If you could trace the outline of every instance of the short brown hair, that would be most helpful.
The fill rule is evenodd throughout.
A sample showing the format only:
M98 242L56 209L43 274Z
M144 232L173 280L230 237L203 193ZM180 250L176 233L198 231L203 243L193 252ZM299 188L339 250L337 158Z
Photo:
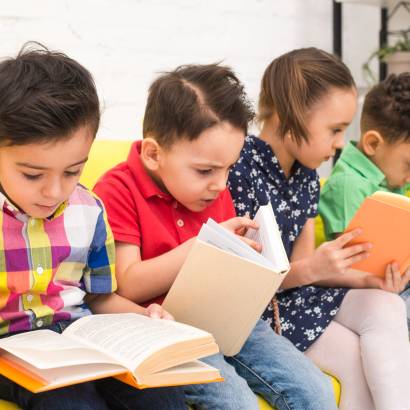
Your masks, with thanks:
M299 145L303 140L308 141L309 135L306 125L306 116L309 109L333 88L349 89L355 86L354 80L347 66L335 56L314 47L294 50L274 59L266 69L262 79L258 106L259 108L258 120L262 122L276 113L279 119L279 134L283 139L288 132Z
M16 57L3 60L0 64L0 144L7 145L21 145L38 142L43 143L68 137L81 125L91 125L94 137L99 126L100 114L99 101L92 76L82 65L62 53L51 51L39 43L29 42L24 45Z
M378 132L390 143L394 143L402 140L410 143L410 72L405 72L397 75L393 74L389 75L387 79L376 85L369 91L365 98L361 118L361 131L362 135L370 130L374 130Z
M145 138L149 136L157 140L159 144L165 147L169 147L176 141L180 139L194 140L205 130L221 122L225 121L247 133L248 123L253 119L254 113L244 91L244 87L230 68L216 64L207 65L186 65L180 66L173 71L164 73L152 83L149 89L148 99L145 111L143 126L143 137Z

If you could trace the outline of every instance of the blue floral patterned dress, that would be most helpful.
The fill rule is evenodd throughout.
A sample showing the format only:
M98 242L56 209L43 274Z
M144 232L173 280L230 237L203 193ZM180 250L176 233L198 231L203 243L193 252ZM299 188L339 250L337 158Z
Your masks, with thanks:
M293 167L291 176L287 179L271 147L265 142L254 136L247 136L239 160L231 171L228 183L238 215L247 215L252 218L260 206L271 202L277 221L288 257L290 259L295 241L301 232L308 218L314 218L317 214L317 206L319 198L320 186L318 174L313 170L307 168L296 162ZM348 289L342 288L328 288L313 286L304 286L277 292L277 297L280 313L281 326L283 335L292 341L299 350L304 351L322 334L337 312ZM273 308L270 304L261 317L274 327Z

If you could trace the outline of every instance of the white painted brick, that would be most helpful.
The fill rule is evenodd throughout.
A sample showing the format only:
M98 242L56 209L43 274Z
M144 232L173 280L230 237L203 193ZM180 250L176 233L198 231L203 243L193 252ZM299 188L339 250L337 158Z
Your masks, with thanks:
M314 46L330 51L332 47L332 2L328 0L206 0L36 0L14 0L0 3L0 57L15 55L23 43L29 40L38 40L53 49L62 50L86 66L94 75L104 109L99 138L133 139L141 137L141 127L148 85L160 71L172 69L178 65L186 63L205 63L221 61L233 67L244 83L251 99L256 102L259 90L260 79L267 64L275 57L294 48ZM357 80L361 82L361 63L377 42L378 18L377 11L351 4L350 8L361 7L360 13L345 6L344 39L345 60L352 69Z

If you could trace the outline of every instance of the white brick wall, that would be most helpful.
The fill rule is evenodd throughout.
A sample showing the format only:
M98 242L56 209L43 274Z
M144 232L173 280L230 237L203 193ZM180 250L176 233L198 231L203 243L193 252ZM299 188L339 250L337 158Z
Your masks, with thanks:
M243 81L252 100L256 102L261 75L266 65L276 56L291 49L306 46L316 46L331 52L332 44L332 0L326 0L36 0L14 0L0 2L0 57L15 55L24 42L30 40L40 41L50 48L62 50L85 65L94 75L104 109L99 138L140 139L142 118L148 86L158 71L171 69L182 63L203 63L220 61L233 66ZM377 44L378 12L374 7L354 5L344 5L344 46L345 60L352 69L359 83L361 79L360 65Z

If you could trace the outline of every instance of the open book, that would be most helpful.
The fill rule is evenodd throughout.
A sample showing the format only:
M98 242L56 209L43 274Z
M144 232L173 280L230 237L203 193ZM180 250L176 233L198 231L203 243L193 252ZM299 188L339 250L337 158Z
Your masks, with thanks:
M39 392L86 381L113 376L124 382L139 388L211 382L222 380L218 370L195 359L218 353L218 348L211 334L184 324L166 320L154 319L133 313L125 314L90 315L75 321L60 334L49 330L38 330L19 334L0 339L0 373L33 392Z
M403 274L410 265L410 246L408 240L410 229L410 198L402 195L382 191L378 191L365 199L359 209L346 229L346 231L350 231L356 228L363 228L363 233L353 241L349 243L349 245L357 243L369 242L373 245L368 258L352 265L352 268L371 273L380 277L384 277L387 264L393 261L397 261L400 267L400 272Z
M203 225L199 234L193 245L185 262L164 301L163 307L174 315L177 320L211 332L223 353L228 356L236 355L240 350L289 270L289 262L283 246L271 205L269 204L260 208L255 216L260 228L247 233L248 237L259 240L263 249L261 254L254 250L237 236L211 219Z

